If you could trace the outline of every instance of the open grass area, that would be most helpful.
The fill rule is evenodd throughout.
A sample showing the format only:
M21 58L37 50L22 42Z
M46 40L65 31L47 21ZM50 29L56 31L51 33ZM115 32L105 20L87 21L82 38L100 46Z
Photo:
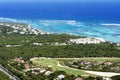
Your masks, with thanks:
M49 58L51 59L47 58L43 59L43 58L33 60L33 63L38 66L47 67L51 67L54 71L57 70L64 71L69 74L74 75L87 75L85 76L89 75L94 76L92 75L87 73L83 70L80 70L72 68L68 68L63 66L59 66L58 63L59 61L60 63L65 60L66 61L78 60L93 61L99 61L97 62L102 63L106 61L116 62L120 62L120 58L112 58L98 57L100 58L96 57L98 58Z
M11 79L7 76L7 75L0 71L0 80L13 80Z
M84 70L79 70L71 68L64 67L60 66L58 66L58 61L59 63L58 59L37 59L33 61L33 63L40 66L47 67L51 66L51 67L54 71L59 70L60 71L64 71L69 74L74 75L86 75L86 76L91 74L86 73Z
M80 60L81 60L94 61L96 61L100 63L102 63L106 61L115 62L120 62L120 58L104 58L100 57L102 58L98 57L96 58L80 58Z
M65 61L63 60L68 61L78 60L91 61L96 61L100 63L107 62L105 61L116 62L120 62L120 58L116 58L112 57L114 58L101 57L96 57L92 58L55 58L61 61Z

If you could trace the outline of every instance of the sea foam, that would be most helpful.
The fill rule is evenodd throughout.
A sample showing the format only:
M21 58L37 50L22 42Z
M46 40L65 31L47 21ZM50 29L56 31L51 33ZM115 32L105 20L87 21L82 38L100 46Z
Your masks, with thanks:
M118 35L120 31L120 27L117 26L120 26L120 24L118 23L109 23L111 22L107 23L94 22L90 23L92 22L87 22L72 20L37 20L33 19L35 20L30 19L28 20L23 20L25 19L22 20L7 18L0 17L0 22L10 22L23 23L31 25L33 27L49 33L65 33L77 35L84 36L92 37L97 38L95 37L99 38L103 38L105 40L113 42L120 43L120 37L117 36L120 36L120 35ZM106 26L110 26L111 27L106 27ZM112 27L112 26L116 26L117 27Z
M107 26L120 26L120 24L116 23L103 23L100 25Z

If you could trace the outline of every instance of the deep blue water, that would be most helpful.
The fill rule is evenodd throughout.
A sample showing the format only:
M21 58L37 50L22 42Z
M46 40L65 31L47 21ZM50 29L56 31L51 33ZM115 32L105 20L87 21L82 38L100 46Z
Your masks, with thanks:
M0 3L0 15L1 17L18 18L26 18L30 19L28 18L34 19L32 18L37 19L54 19L52 20L57 19L58 21L58 19L62 20L60 19L65 19L70 20L68 19L79 20L89 20L87 19L95 20L99 20L103 19L101 20L108 19L106 20L112 19L110 20L116 19L114 20L120 19L120 3L115 2L103 3L102 2L100 3L95 2L97 3L88 2L90 3L84 2L79 3L75 2L67 2L61 3L63 2L59 3L58 2L54 3L52 2L47 3L43 2L39 3L29 3L31 2L27 3L27 2L25 3Z
M120 3L118 2L99 2L101 3L95 2L78 2L80 3L74 2L63 2L65 3L59 2L61 3L55 2L57 3L53 2L30 3L31 2L27 3L0 3L0 18L1 16L0 21L4 21L9 22L7 21L14 22L22 22L30 24L34 27L35 27L42 30L54 33L69 33L73 34L86 36L93 37L99 37L109 41L120 43Z

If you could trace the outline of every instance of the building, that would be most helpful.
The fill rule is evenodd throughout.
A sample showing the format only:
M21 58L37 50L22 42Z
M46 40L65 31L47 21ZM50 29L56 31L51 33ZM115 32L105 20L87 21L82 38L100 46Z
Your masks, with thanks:
M29 69L30 67L28 63L25 63L24 65L25 69Z
M73 79L75 80L84 80L82 78L78 77L78 78Z
M46 71L44 75L48 76L53 72L50 71Z
M76 44L98 44L102 42L105 42L105 40L97 38L96 39L92 38L80 38L78 39L70 39L69 43Z

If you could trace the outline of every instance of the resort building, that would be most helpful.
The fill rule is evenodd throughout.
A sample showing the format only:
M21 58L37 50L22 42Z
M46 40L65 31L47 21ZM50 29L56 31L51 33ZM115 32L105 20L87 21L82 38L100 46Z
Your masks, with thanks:
M70 42L68 43L77 44L98 44L102 42L105 42L105 40L98 38L94 39L96 38L81 38L77 39L70 39Z

